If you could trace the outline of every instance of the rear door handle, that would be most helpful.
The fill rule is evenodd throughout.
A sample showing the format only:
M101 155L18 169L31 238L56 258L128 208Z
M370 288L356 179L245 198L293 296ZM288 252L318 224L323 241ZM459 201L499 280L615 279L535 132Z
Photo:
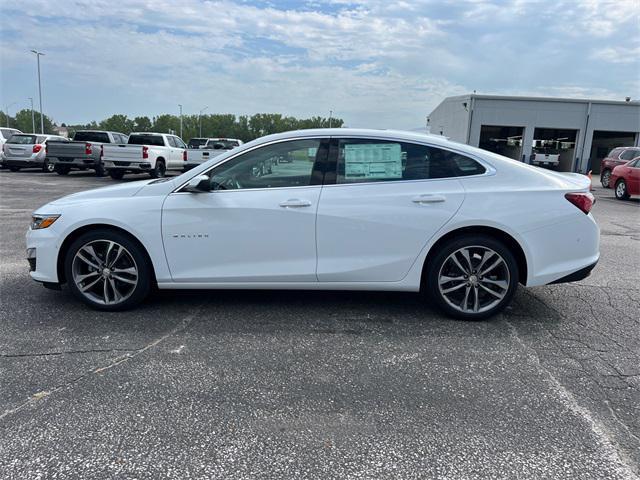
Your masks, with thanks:
M296 208L307 207L311 206L311 202L310 202L306 200L296 199L289 199L289 200L281 202L278 206L285 208Z
M443 195L433 194L427 194L423 195L419 195L412 198L412 202L419 204L435 203L444 202L447 198Z

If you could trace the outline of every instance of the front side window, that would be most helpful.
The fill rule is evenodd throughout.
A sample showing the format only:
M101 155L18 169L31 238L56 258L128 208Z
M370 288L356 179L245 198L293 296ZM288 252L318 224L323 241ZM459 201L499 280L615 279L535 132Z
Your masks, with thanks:
M320 161L319 156L326 155L327 148L320 148L321 139L305 139L278 143L261 147L236 157L213 169L209 173L211 190L228 190L308 186L312 184L312 176L316 160Z
M640 154L640 150L632 149L627 149L620 155L620 159L623 160L630 160L634 158Z
M450 151L430 146L401 142L382 140L358 139L339 139L338 144L337 175L337 184L390 181L434 179L456 177L481 174L486 171L484 167L476 161L466 156Z

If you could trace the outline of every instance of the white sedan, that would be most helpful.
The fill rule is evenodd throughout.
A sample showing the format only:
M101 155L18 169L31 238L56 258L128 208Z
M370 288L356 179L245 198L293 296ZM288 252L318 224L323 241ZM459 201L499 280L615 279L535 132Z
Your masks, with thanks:
M562 174L536 168L492 153L434 136L403 132L371 130L323 129L274 134L245 144L178 177L121 184L70 195L37 209L27 236L27 253L33 279L55 289L65 282L77 298L100 310L124 310L142 302L154 284L160 289L296 289L363 290L424 292L442 311L457 318L482 319L499 312L509 304L519 283L530 286L579 280L588 276L599 259L599 229L590 212L594 201L586 175ZM273 162L284 156L291 161Z

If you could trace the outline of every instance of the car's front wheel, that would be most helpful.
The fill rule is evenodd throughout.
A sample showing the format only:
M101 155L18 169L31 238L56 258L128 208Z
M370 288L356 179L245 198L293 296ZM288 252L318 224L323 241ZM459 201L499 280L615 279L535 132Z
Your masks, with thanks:
M620 179L616 182L615 187L615 195L617 199L622 200L626 200L630 197L625 180L624 179Z
M121 180L124 176L125 172L122 170L110 170L109 172L109 176L113 179L117 180Z
M609 183L611 176L611 170L606 170L602 171L601 178L601 183L604 188L609 188Z
M517 288L519 271L515 257L503 243L489 236L483 235L465 235L443 246L429 262L426 269L425 286L429 299L448 315L456 318L468 320L481 320L497 314L509 304Z
M73 294L87 305L99 310L116 311L133 307L143 301L150 291L152 270L145 253L139 245L125 234L113 230L99 229L82 235L74 241L67 252L64 265L67 282Z

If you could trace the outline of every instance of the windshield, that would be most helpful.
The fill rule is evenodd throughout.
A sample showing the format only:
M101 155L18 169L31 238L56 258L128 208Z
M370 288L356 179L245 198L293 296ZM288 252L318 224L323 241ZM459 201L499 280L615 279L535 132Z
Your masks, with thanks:
M10 139L6 143L13 144L36 144L36 135L27 135L21 134L19 135L12 135Z
M164 138L160 135L154 135L141 134L137 135L131 135L128 140L128 144L139 145L143 145L164 146Z
M92 142L109 143L109 138L106 132L81 131L80 131L75 134L74 139L76 141Z

